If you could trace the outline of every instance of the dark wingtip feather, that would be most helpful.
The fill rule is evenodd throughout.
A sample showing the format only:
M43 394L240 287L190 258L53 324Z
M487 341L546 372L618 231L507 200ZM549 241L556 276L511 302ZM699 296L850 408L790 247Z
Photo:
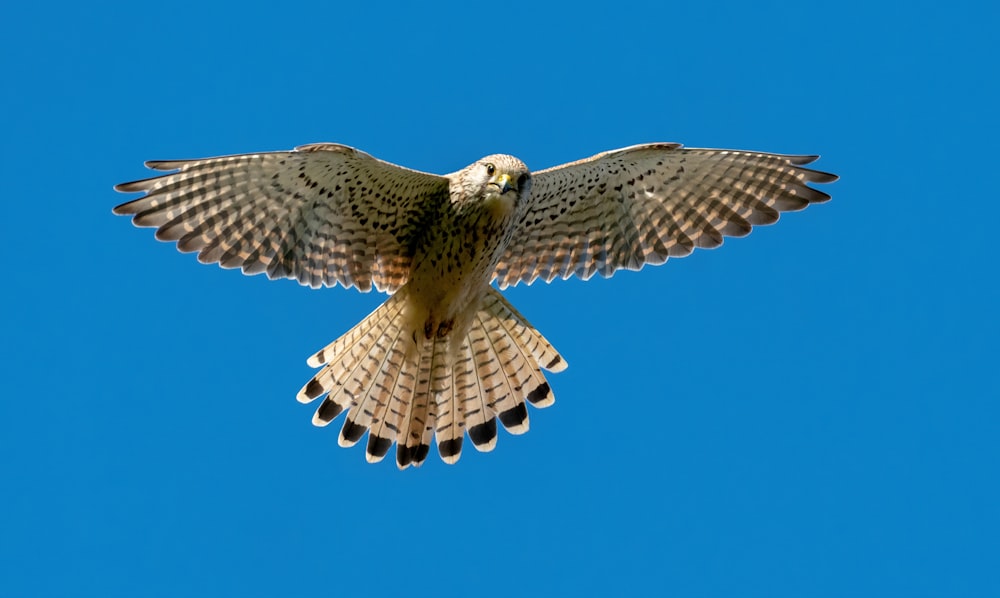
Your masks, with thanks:
M115 191L124 193L141 192L149 191L162 176L155 176L155 177L140 179L117 184L113 187Z
M772 224L778 221L780 216L778 211L762 203L758 203L753 206L753 210L748 216L748 221L755 226L764 226Z
M815 161L820 158L820 155L786 155L784 156L791 164L799 166L809 164Z
M118 192L127 193L134 192L138 192L143 190L143 188L137 186L138 184L143 182L143 180L133 181L125 182L114 185L113 189Z
M151 160L143 162L147 168L160 171L168 171L177 170L194 160Z
M819 183L830 183L839 180L839 175L822 171L810 169L801 169L806 175L806 180L810 182Z
M120 204L116 206L112 209L112 213L116 215L130 215L135 213L136 209L135 205L136 201L131 201ZM115 190L120 190L117 185Z

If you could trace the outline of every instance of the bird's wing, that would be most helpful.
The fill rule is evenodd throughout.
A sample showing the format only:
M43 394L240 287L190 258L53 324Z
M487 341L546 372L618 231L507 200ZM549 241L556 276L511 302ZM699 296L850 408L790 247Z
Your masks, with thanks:
M802 167L819 156L785 155L729 150L682 148L679 144L661 143L628 147L534 173L529 208L494 271L500 289L517 283L577 276L585 280L597 272L606 277L621 268L636 270L647 264L661 264L671 257L687 256L695 247L714 248L722 244L724 236L746 236L753 226L775 223L780 212L799 210L812 203L827 201L830 196L806 184L834 182L837 176Z
M202 263L218 263L225 268L241 267L246 274L265 272L271 278L293 278L310 287L341 285L367 291L374 285L379 290L392 292L407 282L413 246L429 218L448 203L449 179L392 165L353 148L335 144L311 144L291 151L235 155L203 159L146 162L148 168L175 172L115 186L116 191L146 193L141 197L113 208L115 214L132 215L136 226L157 227L156 238L176 242L180 252L197 252Z

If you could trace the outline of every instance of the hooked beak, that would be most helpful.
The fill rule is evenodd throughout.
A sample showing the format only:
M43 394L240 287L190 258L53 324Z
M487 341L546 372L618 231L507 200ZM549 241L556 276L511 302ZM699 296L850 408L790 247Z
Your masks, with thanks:
M511 184L511 179L509 174L503 173L505 174L500 175L494 179L494 183L499 187L501 195L507 192L516 188Z

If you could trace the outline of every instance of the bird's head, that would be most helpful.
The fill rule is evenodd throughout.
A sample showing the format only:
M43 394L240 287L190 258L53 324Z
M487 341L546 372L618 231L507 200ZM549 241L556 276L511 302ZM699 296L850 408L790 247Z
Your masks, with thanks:
M462 170L450 176L453 188L458 187L462 197L490 203L508 204L509 209L526 204L531 188L531 175L526 165L518 159L510 155L496 154L481 159ZM453 202L456 196L452 193Z

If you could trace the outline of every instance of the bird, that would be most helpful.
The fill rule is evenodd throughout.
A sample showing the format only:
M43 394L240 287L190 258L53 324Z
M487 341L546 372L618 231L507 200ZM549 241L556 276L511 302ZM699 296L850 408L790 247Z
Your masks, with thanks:
M337 443L348 448L366 436L366 461L381 462L395 443L398 469L422 465L434 443L444 463L458 462L466 435L479 452L495 449L499 424L514 436L529 429L528 403L541 409L555 402L546 374L563 371L568 363L546 338L499 293L508 286L571 278L609 277L618 270L636 270L721 245L726 237L745 237L753 227L775 223L780 214L830 200L828 194L810 185L834 182L838 176L807 167L820 156L685 147L677 143L651 143L631 146L533 172L518 158L502 154L489 155L452 174L436 175L392 164L347 145L316 142L283 151L144 163L161 175L116 185L119 192L144 194L113 208L113 214L130 216L138 227L154 227L157 240L175 242L180 252L197 252L197 260L275 279L291 278L308 287L351 287L388 293L386 301L344 334L309 357L307 363L318 370L296 395L302 404L320 400L311 421L324 427L346 412Z

